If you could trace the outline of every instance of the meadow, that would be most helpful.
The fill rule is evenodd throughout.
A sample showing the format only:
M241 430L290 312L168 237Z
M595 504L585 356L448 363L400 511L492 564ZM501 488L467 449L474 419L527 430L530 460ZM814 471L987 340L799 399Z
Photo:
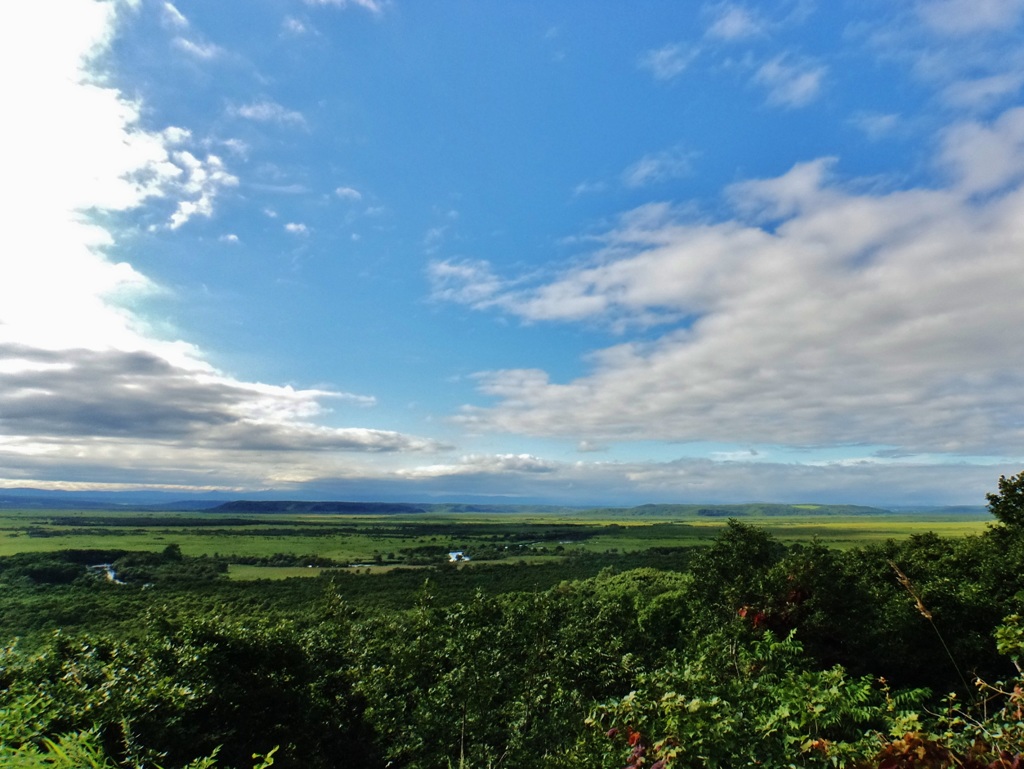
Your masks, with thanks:
M187 557L214 556L230 562L232 578L247 579L320 575L320 566L379 572L399 566L420 567L446 562L450 551L462 551L474 563L563 561L579 554L625 555L655 548L684 548L705 545L714 540L732 516L659 512L639 517L629 511L583 510L576 512L466 512L435 514L397 515L188 513L123 511L9 510L0 512L0 556L74 549L153 551L174 543ZM817 507L797 514L752 514L730 508L745 524L758 526L783 543L818 542L841 549L902 539L928 532L954 537L983 533L992 519L973 510L953 513L897 513L882 511L855 514L831 514L828 508ZM309 563L260 564L257 560L281 556L310 557Z

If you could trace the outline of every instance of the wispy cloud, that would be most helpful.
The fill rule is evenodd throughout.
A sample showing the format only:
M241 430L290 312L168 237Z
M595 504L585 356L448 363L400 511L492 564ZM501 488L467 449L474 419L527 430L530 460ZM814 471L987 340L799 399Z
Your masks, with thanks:
M289 109L271 100L262 100L235 107L230 111L236 116L259 122L268 122L301 126L306 124L305 118L300 112Z
M902 120L900 114L888 113L858 112L850 119L850 123L858 128L871 140L878 140L897 133L900 129Z
M211 60L224 54L224 49L214 44L208 43L199 43L183 37L178 37L173 40L173 45L188 54L196 58L204 60Z
M827 66L804 60L795 60L792 56L780 55L762 64L753 77L753 82L765 88L768 92L767 99L768 103L775 106L794 108L806 106L818 97L822 88L827 71Z
M975 111L984 111L1006 99L1016 97L1024 86L1024 73L1015 71L1011 72L1003 72L987 76L965 79L952 83L943 90L944 101L952 106Z
M162 20L169 26L177 28L187 28L189 24L188 20L172 2L164 2L161 7L162 13Z
M309 24L293 16L287 16L282 22L282 30L287 35L297 37L309 34L313 31Z
M916 11L924 22L933 30L944 35L959 37L983 32L1004 30L1015 25L1024 14L1024 2L1020 0L918 0L915 5Z
M303 0L307 5L314 6L326 6L340 8L342 9L352 7L361 8L374 14L379 15L383 13L390 3L386 0Z
M646 186L650 184L688 176L693 173L693 160L696 153L677 147L668 150L647 155L628 167L622 174L622 181L626 186L635 188Z
M1021 74L1024 69L1024 49L1019 45L1021 26L1024 21L1024 0L920 0L875 23L865 22L855 36L863 38L879 59L889 64L895 62L908 68L909 73L919 82L934 90L945 106L973 113L989 113L1005 108L1014 102L1024 84Z
M552 473L558 468L558 464L530 454L498 454L496 455L469 455L462 457L458 463L451 463L420 466L397 472L400 477L419 479L426 478L450 478L454 476L507 476L511 474L523 474Z
M504 288L503 284L493 273L488 262L467 260L460 261L446 260L432 261L428 266L427 275L431 285L431 296L436 300L457 302L480 308L487 306L488 302Z
M686 46L680 43L667 45L661 48L648 51L639 57L638 65L643 69L649 70L656 79L666 81L674 79L683 73L699 54L699 48Z
M335 189L335 195L340 198L345 200L356 201L362 200L363 196L361 192L353 187L345 186L341 186Z
M284 226L285 231L291 234L304 236L309 234L309 229L305 223L288 222Z
M735 41L763 36L766 32L766 22L753 11L742 6L730 3L723 3L709 9L710 22L705 33L707 37L727 41Z
M579 183L574 187L572 193L573 197L577 197L604 192L609 188L607 182L601 181L592 181L588 180Z

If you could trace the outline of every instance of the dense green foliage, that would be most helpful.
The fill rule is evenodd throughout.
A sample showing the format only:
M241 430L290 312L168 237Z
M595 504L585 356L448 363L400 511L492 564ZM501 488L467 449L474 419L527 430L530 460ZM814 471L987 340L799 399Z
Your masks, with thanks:
M1024 528L1024 471L1009 478L1001 476L998 482L998 492L986 494L990 512L1007 527L1019 530Z
M18 767L245 767L273 762L274 769L348 767L650 767L1019 767L1024 746L1024 702L1020 668L1024 653L1024 535L1011 519L980 536L947 539L928 534L847 551L815 543L784 545L763 530L731 520L709 547L600 555L583 553L541 565L438 566L368 574L326 570L319 578L247 583L228 580L224 558L186 556L173 544L149 553L113 550L23 554L0 559L0 622L8 644L0 654L0 765Z

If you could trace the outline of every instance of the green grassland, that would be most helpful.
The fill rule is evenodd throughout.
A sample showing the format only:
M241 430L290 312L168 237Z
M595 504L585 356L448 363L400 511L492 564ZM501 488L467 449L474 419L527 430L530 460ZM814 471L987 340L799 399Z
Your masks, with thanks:
M238 579L319 575L321 566L377 572L398 566L426 566L446 562L449 550L461 550L475 563L563 560L579 553L625 555L655 548L677 548L703 545L713 540L731 517L763 528L782 542L818 541L842 549L930 532L949 537L983 533L991 518L976 511L897 513L874 509L809 505L785 506L753 505L722 507L661 505L627 509L489 511L439 512L375 515L219 512L170 512L8 510L0 512L0 556L74 549L153 551L174 543L185 556L217 556L232 563L231 576ZM279 554L300 559L285 563L259 562ZM311 563L300 562L303 557L320 559Z

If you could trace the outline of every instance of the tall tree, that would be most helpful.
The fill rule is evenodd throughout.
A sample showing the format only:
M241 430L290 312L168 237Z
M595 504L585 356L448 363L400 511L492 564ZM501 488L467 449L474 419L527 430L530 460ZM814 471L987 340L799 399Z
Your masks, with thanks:
M986 495L988 502L988 507L993 516L1008 527L1018 531L1024 530L1024 471L1011 477L1001 476L998 481L999 493L990 493Z

